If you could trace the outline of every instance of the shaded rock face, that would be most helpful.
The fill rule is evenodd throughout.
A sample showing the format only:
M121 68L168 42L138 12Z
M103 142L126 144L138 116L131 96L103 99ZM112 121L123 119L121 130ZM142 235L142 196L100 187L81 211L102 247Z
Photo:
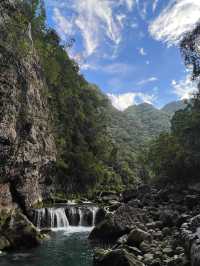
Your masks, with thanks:
M99 252L96 252L96 255L94 259L94 266L111 266L109 265L116 266L143 266L145 265L141 262L137 260L136 256L130 253L125 250L122 250L118 249L120 250L115 250L108 252L103 251L99 250Z
M12 196L10 189L10 184L8 183L4 184L0 184L0 207L1 209L6 208L13 208L14 206Z
M112 215L107 215L105 219L94 228L90 235L90 239L100 239L114 241L121 236L126 233L130 232L134 225L138 222L144 222L145 216L145 215L144 211L140 210L139 211L135 208L131 206L127 205L124 204L116 210L116 212Z
M30 44L30 53L23 59L17 59L8 48L4 46L0 46L0 64L1 66L0 77L0 160L2 163L0 175L5 180L10 183L11 192L14 201L18 202L23 209L27 209L36 203L42 200L46 195L44 187L46 176L51 168L55 159L55 146L49 123L49 116L47 103L44 96L45 89L45 85L42 78L37 58ZM0 11L8 21L15 9L11 1L4 0L0 5ZM3 34L4 21L0 20L1 34Z
M187 222L182 225L181 232L185 247L187 253L190 258L191 262L191 266L196 266L200 265L200 215L198 215L194 217Z
M7 214L7 218L6 216L3 224L0 228L0 250L11 249L18 249L31 248L36 246L39 245L42 239L42 236L32 223L27 219L27 217L18 211L14 211L14 212Z

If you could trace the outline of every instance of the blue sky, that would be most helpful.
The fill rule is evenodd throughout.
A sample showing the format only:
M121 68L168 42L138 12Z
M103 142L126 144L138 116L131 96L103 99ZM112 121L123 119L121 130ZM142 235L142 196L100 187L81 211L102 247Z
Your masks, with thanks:
M195 85L190 80L190 70L186 70L181 58L178 44L184 33L192 29L200 17L200 1L194 0L46 0L48 24L56 29L63 41L66 41L73 37L76 40L74 46L67 52L80 64L80 70L84 75L87 80L98 85L104 93L109 96L114 106L120 110L123 110L133 104L137 104L143 102L151 103L158 107L160 107L169 102L175 100L189 98L191 94L195 89Z

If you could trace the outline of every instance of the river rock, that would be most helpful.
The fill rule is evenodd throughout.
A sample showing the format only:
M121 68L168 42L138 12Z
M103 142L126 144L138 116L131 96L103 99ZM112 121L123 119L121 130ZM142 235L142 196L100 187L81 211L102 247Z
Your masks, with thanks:
M160 221L162 221L163 225L167 227L173 227L171 226L176 225L179 217L178 213L175 211L173 211L168 209L166 210L161 210L160 213Z
M95 225L96 225L102 222L105 218L107 212L106 211L104 208L99 208L97 211L95 219Z
M144 261L145 265L151 265L154 258L154 255L150 253L146 253L145 255L144 253Z
M128 245L139 246L143 241L147 240L151 241L151 235L148 233L142 230L137 228L138 229L133 229L128 236L128 237L127 241Z
M7 239L10 244L10 247L15 249L26 248L31 248L36 246L39 245L43 237L40 233L35 227L28 219L26 216L19 212L15 212L9 217L5 223L2 228L2 233L6 239Z
M3 236L0 236L0 250L3 251L1 250L6 250L10 248L11 246L10 242L8 240L5 236L1 235Z
M196 195L187 195L185 198L185 203L188 208L192 208L196 205L197 205L199 201L199 197Z
M110 251L101 250L96 252L94 259L94 265L97 266L139 266L145 266L142 262L138 261L136 257L132 254L123 249L119 249Z
M114 214L110 214L106 216L105 220L96 226L91 233L89 238L92 239L97 239L116 240L123 235L128 233L133 229L133 225L137 222L141 223L145 218L145 212L142 210L134 208L124 204L116 210Z

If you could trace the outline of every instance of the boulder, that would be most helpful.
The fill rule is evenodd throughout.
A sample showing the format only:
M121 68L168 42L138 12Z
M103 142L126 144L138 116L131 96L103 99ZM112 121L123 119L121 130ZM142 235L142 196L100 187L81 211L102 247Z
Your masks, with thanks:
M106 202L107 203L111 201L119 201L119 197L117 193L115 192L108 192L104 191L106 192L101 192L99 196L100 201Z
M144 261L145 265L151 265L154 259L154 255L150 253L146 253L145 255L144 253Z
M104 240L108 241L113 242L118 238L125 234L127 230L123 230L117 226L114 222L113 217L110 216L112 215L107 215L106 219L101 222L102 223L97 224L95 228L92 231L89 236L89 239L92 240L98 239L99 240Z
M127 244L133 246L139 246L142 242L147 240L151 241L151 235L148 233L140 229L136 228L137 229L133 229L128 236L127 240Z
M123 201L126 202L127 202L131 200L136 198L137 196L137 190L135 189L129 189L131 190L126 190L122 193Z
M119 244L125 244L127 242L128 236L126 233L125 235L124 235L119 238L118 238L116 242Z
M109 212L110 210L111 212L117 210L121 205L121 203L117 201L109 201L109 206L110 204L109 208Z
M36 246L39 245L43 237L40 233L35 227L28 219L26 216L19 212L16 212L10 216L5 223L2 228L2 233L7 240L8 240L7 244L10 243L10 247L16 249L27 248L31 248Z
M96 253L94 259L94 265L97 266L139 266L143 266L145 265L141 262L137 260L136 256L130 253L123 249L116 249L118 250L114 250L108 251L102 250L96 251Z
M110 214L106 216L105 220L104 220L94 228L89 237L91 239L99 239L108 241L109 240L111 241L116 240L123 235L128 233L133 229L133 225L137 223L137 222L141 223L144 221L145 217L145 213L143 210L131 207L126 204L124 204L116 210L114 214Z
M4 238L6 237L2 235L1 237L0 235L0 251L9 249L11 245L7 238Z
M196 206L199 202L199 197L196 195L187 195L185 198L185 203L187 207L191 209Z
M188 188L189 190L196 193L200 193L200 182L196 183L194 183L189 185Z
M179 218L179 214L177 212L169 210L169 209L165 210L162 210L160 213L160 220L166 228L167 227L171 227L177 224Z
M95 219L95 225L96 225L102 222L105 218L106 214L106 210L103 208L99 208L97 211Z

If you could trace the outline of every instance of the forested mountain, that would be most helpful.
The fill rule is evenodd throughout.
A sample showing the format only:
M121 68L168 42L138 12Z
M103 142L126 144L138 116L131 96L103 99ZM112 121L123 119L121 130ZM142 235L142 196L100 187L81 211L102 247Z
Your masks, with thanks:
M183 101L175 101L167 104L162 108L162 112L163 111L167 113L172 117L175 113L176 111L186 108L187 104L187 101L181 100Z
M149 104L142 104L128 108L125 112L120 112L113 108L107 97L103 94L97 86L88 83L80 73L79 66L68 56L67 49L71 48L71 43L63 43L55 31L45 25L46 17L43 1L6 1L2 5L2 12L7 16L1 27L1 58L4 69L1 90L2 97L1 114L1 161L0 170L2 182L9 182L13 187L13 182L19 186L17 193L23 198L30 194L35 195L33 200L28 200L30 205L39 198L49 196L40 191L40 186L49 186L51 193L63 193L67 194L80 193L92 193L96 190L102 189L109 190L119 190L125 185L134 184L138 179L138 172L137 153L150 140L155 137L161 132L170 130L170 115L162 110L158 110ZM19 82L15 84L9 73L11 68L15 69L14 78ZM32 193L28 193L31 181L37 190ZM5 87L5 80L9 80L9 88ZM9 131L16 137L11 139Z
M170 103L165 106L160 110L156 108L152 105L147 103L143 103L138 105L134 105L128 108L123 112L118 111L114 108L110 107L111 121L111 133L116 143L135 153L139 150L151 140L156 137L162 132L169 132L171 127L171 118L174 114L177 111L184 108L185 104L181 101L179 102L174 102Z
M150 146L147 155L147 167L156 179L163 183L173 182L181 184L187 184L195 181L199 181L200 161L200 120L200 98L199 83L198 84L198 90L194 95L185 108L176 112L172 119L171 133L161 134ZM200 61L199 47L198 47L200 32L200 25L199 25L190 33L186 34L181 43L181 52L187 67L188 66L193 70L191 79L199 82L200 70L199 59ZM169 109L169 104L166 108Z

